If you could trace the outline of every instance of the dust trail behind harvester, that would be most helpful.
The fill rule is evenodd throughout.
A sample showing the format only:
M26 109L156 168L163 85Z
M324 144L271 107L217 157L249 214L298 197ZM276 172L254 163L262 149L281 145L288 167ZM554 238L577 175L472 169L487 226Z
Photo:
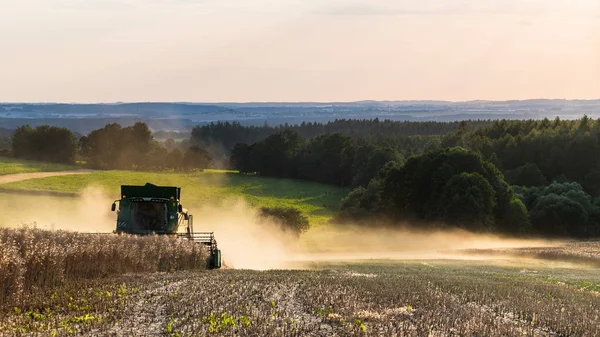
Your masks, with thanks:
M99 187L89 186L78 197L64 196L32 195L8 193L0 193L0 227L17 227L22 225L33 226L43 229L80 231L81 232L97 232L110 233L114 228L115 219L113 214L110 210L110 206L113 200L106 191Z
M256 209L250 206L240 197L214 203L197 202L195 203L183 202L194 216L194 231L214 231L222 253L224 263L231 268L264 270L271 269L309 268L312 262L381 259L472 259L476 257L456 252L463 249L476 249L555 246L563 244L557 241L508 239L493 235L481 235L458 230L421 232L407 229L377 229L347 225L325 224L310 230L299 239L280 230L278 226L260 217ZM0 226L13 227L24 224L35 224L38 228L110 233L115 229L116 214L109 210L114 197L101 188L89 187L78 197L35 196L8 194L0 194Z
M222 203L219 207L206 205L193 209L196 221L195 229L214 231L223 252L224 262L233 268L254 269L274 269L309 268L312 262L363 260L380 259L484 259L458 251L466 249L515 248L522 247L545 247L563 245L561 241L510 239L495 235L475 234L460 230L418 231L407 229L376 229L347 225L328 224L319 226L310 230L299 239L281 231L278 227L259 217L256 211L239 199Z
M459 229L437 230L418 230L406 227L402 228L374 228L340 224L320 227L307 232L304 238L303 252L296 257L300 260L322 261L345 260L398 259L483 259L460 251L471 249L486 249L559 246L565 243L558 241L508 238L499 235L489 234L478 234Z

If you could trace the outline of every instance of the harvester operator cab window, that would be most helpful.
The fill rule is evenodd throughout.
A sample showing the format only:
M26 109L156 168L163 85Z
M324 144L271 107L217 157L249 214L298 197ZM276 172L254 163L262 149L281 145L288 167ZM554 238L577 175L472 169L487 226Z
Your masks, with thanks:
M167 207L166 203L154 202L135 202L132 206L134 230L143 231L160 231L165 230L167 222Z

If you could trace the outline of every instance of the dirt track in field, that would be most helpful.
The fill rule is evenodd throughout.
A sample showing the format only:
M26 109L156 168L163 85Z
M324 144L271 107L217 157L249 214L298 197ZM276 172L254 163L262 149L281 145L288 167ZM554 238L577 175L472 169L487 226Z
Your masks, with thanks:
M74 175L81 174L87 174L95 171L93 170L73 170L69 171L45 172L23 173L6 175L0 176L0 185L31 179L44 178L56 176Z

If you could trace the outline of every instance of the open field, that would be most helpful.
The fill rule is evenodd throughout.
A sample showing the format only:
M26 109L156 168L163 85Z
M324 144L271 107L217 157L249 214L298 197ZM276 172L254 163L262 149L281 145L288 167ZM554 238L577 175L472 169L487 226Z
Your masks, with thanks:
M4 230L0 260L0 281L10 285L0 289L0 299L5 305L0 311L0 336L61 336L66 335L107 336L395 336L600 336L600 257L598 243L569 243L540 240L514 240L455 231L419 233L406 230L379 230L327 224L347 191L326 185L242 175L232 172L211 171L191 174L102 171L83 175L59 176L13 182L3 185L10 192L1 194L4 225L28 223L38 219L58 228L112 231L116 215L109 211L112 200L118 199L120 184L153 184L182 186L182 202L195 216L197 230L214 230L225 262L236 268L206 271L177 258L179 268L164 268L164 261L177 255L176 247L159 240L150 245L132 238L103 236L104 244L94 244L93 236L82 234L80 240L45 240L32 235L15 237L16 230ZM251 212L253 206L295 206L309 216L313 228L299 241L291 242L266 228ZM190 252L183 243L179 248L184 256ZM57 231L57 239L73 235ZM17 289L18 299L6 295ZM143 250L161 246L147 255ZM32 195L35 191L54 195ZM127 249L132 245L141 249Z
M43 172L53 172L58 171L73 170L78 168L73 166L51 163L32 161L21 160L10 158L0 156L0 175L5 175L22 173Z
M149 182L159 185L173 185L182 187L182 201L183 205L193 211L207 205L218 205L223 202L242 197L250 206L260 207L265 206L292 206L299 209L308 216L311 225L317 225L325 223L338 209L340 200L347 194L347 190L326 185L294 180L267 178L243 175L225 171L209 171L202 173L185 174L181 173L153 173L122 171L101 171L84 175L47 177L42 179L33 179L1 185L3 190L14 191L54 192L72 194L81 193L92 187L102 190L107 198L106 202L119 198L119 191L120 185L125 184L135 185ZM103 207L110 207L109 203Z
M145 274L114 277L104 281L76 282L25 302L2 316L0 329L7 336L22 332L37 332L36 336L64 335L69 332L87 336L100 335L125 336L158 335L175 336L394 336L597 336L599 332L600 304L598 290L600 286L600 271L568 264L510 260L466 261L417 260L413 261L380 261L313 264L309 270L274 270L270 271L228 270Z
M578 263L595 267L600 267L600 241L593 242L570 242L563 245L551 247L530 247L503 249L498 248L492 249L474 249L466 250L468 254L483 256L501 256L524 257L534 258L547 260L571 262Z

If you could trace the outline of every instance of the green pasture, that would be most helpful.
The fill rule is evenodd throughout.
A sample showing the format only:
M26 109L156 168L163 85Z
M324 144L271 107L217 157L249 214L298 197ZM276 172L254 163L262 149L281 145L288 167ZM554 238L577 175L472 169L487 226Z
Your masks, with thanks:
M73 166L51 163L33 161L21 160L5 157L0 157L0 175L16 174L21 173L49 172L69 170L77 169L77 167Z
M182 186L182 194L181 198L184 205L193 205L214 204L237 197L242 197L253 207L272 206L292 206L299 209L308 216L312 225L323 224L337 212L341 199L347 195L348 190L327 185L296 180L270 178L244 175L229 171L211 170L203 173L155 173L124 171L100 171L82 175L60 176L26 180L2 185L2 189L8 190L80 193L89 187L101 187L117 200L120 192L120 185L142 185L148 182L158 185L175 186Z

